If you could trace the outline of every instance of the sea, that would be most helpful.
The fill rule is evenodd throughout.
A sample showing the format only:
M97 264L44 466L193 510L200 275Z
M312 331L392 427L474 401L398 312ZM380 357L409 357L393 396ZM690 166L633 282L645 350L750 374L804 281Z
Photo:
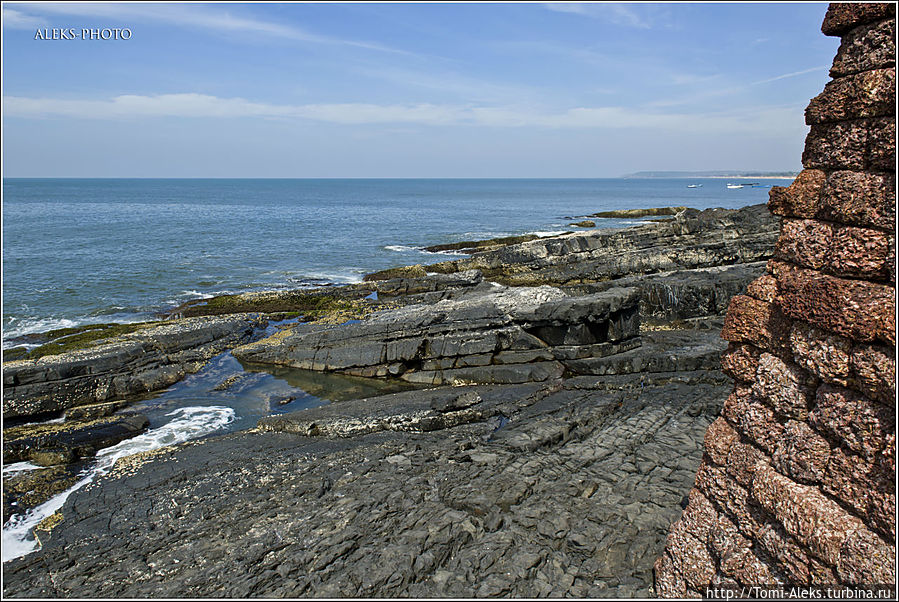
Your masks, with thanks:
M367 179L322 180L292 179L4 179L2 204L3 348L22 344L21 335L92 323L144 321L191 299L236 292L326 286L358 281L367 273L394 266L443 261L454 255L426 252L424 246L529 233L545 236L578 228L569 224L599 211L672 206L737 208L767 201L770 185L789 185L790 180L761 180L760 185L729 190L723 179L622 179ZM78 479L73 485L35 508L13 515L2 525L2 562L32 553L40 547L32 528L61 508L72 494L108 473L118 459L186 441L253 427L260 417L401 390L410 385L290 369L243 365L227 351L165 391L131 404L126 410L142 413L150 420L146 431L65 468ZM3 463L3 479L41 468L28 462ZM594 219L598 228L626 228L643 220ZM256 336L271 334L287 324L273 323ZM219 385L238 379L233 387Z
M724 179L621 178L617 179L4 179L2 204L3 348L14 346L21 335L92 323L143 321L188 300L255 290L280 290L358 282L367 273L394 266L432 263L455 257L423 251L428 245L530 233L548 235L578 228L568 224L598 211L669 206L737 208L767 201L770 185L788 185L790 180L757 180L761 185L728 190ZM598 219L599 228L627 227L636 220Z

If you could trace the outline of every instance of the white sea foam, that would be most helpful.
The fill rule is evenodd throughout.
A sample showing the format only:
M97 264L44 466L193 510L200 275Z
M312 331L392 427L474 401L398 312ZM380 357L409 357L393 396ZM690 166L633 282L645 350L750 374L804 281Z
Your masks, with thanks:
M535 231L527 233L532 234L541 237L548 237L557 236L565 233L568 231L562 230L558 231Z
M387 245L383 249L399 252L415 252L426 255L442 255L461 256L465 256L465 253L460 253L448 250L446 251L429 251L424 248L404 245Z
M175 410L166 415L175 417L170 422L108 448L98 451L95 465L81 473L81 477L75 485L22 515L14 515L2 526L2 562L26 555L38 549L39 545L32 533L33 527L62 507L68 496L109 471L117 460L130 455L184 442L219 430L234 420L236 415L233 409L220 406L194 406Z
M29 334L38 333L64 328L71 328L86 323L85 319L81 321L65 318L24 318L20 320L11 320L9 324L5 325L3 329L3 336L4 340Z
M33 470L42 468L43 467L26 462L18 462L10 464L4 465L2 471L2 475L9 476L21 472Z
M397 252L410 252L421 251L422 249L405 245L386 245L384 249Z

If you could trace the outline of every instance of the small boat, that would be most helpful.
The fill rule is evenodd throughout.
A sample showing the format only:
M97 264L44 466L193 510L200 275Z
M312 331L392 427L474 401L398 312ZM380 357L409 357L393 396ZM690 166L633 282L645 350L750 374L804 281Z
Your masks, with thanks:
M741 184L736 184L728 183L726 187L729 189L739 189L743 188L743 185Z
M686 188L698 188L702 187L702 184L691 184L686 186L688 187Z

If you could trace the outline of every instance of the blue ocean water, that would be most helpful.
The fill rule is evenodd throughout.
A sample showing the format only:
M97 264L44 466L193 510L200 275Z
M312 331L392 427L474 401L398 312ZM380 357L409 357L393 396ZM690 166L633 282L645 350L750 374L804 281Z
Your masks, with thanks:
M186 300L222 293L289 288L358 281L367 273L392 266L441 261L450 257L426 253L418 248L434 244L526 233L568 231L571 218L605 210L682 205L698 208L720 207L735 208L767 201L769 185L788 185L791 180L760 180L763 186L729 190L724 179L429 179L425 180L369 179L320 180L308 179L5 179L3 183L3 338L85 323L147 319ZM634 220L597 220L597 227L623 227ZM703 183L702 188L687 188L688 183Z

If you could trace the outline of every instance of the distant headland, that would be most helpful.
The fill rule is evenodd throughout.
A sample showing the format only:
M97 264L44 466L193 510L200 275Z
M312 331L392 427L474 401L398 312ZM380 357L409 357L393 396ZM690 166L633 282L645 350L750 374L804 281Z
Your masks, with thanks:
M624 178L751 178L794 178L798 175L798 171L758 171L719 170L715 171L642 171L636 172L622 176Z

